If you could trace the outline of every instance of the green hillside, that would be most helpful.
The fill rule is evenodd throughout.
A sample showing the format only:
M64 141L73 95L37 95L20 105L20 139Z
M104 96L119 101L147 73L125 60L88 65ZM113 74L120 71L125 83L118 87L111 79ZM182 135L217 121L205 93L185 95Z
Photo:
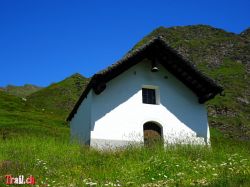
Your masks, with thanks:
M41 87L39 87L34 85L28 84L23 85L25 86L19 86L9 85L5 87L0 88L0 90L4 91L10 94L11 95L19 96L20 97L24 97L24 98L33 93L38 91L43 88Z
M166 28L160 27L141 40L132 50L137 48L153 38L159 36L163 36L166 42L175 49L187 59L195 64L199 70L211 77L224 87L225 91L225 97L217 97L207 103L209 115L210 126L218 129L228 136L243 140L250 140L250 82L249 71L250 73L250 53L249 28L239 35L204 25L196 25L194 26L190 26Z
M51 113L51 114L55 113L56 115L60 115L64 118L67 118L66 117L71 110L78 99L84 88L88 80L88 79L79 74L75 74L71 76L60 82L56 83L53 84L39 91L32 94L27 97L27 104L26 102L27 107L36 109L36 110L45 112L46 113Z
M27 108L25 100L16 96L11 95L3 91L0 91L0 141L10 139L16 138L20 136L23 137L31 136L40 137L51 137L51 136L55 137L68 136L69 130L66 124L63 119L54 115L48 114L41 112L35 111Z
M46 88L40 89L39 91L35 92L30 95L25 99L11 94L5 91L0 90L0 139L8 139L15 138L18 136L24 136L57 137L66 137L67 140L69 136L69 130L68 126L65 121L65 119L71 109L74 105L81 93L88 80L79 74L75 74L71 76L60 82L53 84Z

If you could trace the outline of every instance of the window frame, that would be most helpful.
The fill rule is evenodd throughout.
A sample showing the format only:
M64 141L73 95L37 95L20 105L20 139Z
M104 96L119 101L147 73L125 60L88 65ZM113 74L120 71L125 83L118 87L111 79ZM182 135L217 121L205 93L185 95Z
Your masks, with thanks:
M142 102L143 104L154 105L159 105L160 103L160 96L159 87L157 86L147 85L143 85L141 90L142 94L141 93L142 98ZM142 90L154 90L154 98L155 102L154 103L150 102L144 102L145 100L144 98L145 94L144 96L144 91Z

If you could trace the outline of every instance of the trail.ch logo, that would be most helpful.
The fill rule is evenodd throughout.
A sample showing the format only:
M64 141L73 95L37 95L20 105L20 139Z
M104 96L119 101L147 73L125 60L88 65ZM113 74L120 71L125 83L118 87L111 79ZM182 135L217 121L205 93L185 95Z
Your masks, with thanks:
M35 178L32 176L30 176L26 178L25 179L24 175L19 175L18 177L14 177L11 175L7 175L5 176L6 180L6 184L8 185L15 184L26 184L35 185Z

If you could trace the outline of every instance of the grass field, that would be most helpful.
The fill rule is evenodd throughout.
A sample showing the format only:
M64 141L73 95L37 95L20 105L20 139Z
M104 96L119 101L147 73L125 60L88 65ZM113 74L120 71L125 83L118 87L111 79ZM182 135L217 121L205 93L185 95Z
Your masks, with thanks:
M24 175L25 176L33 175L35 177L37 186L139 186L239 186L250 186L250 162L249 157L250 153L250 149L249 143L238 142L223 138L222 134L213 130L211 134L215 135L216 139L212 139L212 147L189 146L179 145L173 146L169 145L165 150L158 147L149 149L142 147L129 147L125 149L100 151L81 146L73 143L69 143L68 132L62 133L63 135L59 137L48 136L43 138L39 136L32 136L14 138L0 141L0 187L5 186L5 175L10 174L14 176Z
M0 183L0 187L7 186L5 176L10 174L14 177L21 175L27 177L30 175L34 176L36 180L36 186L74 186L78 187L85 186L234 186L250 186L250 145L249 141L242 142L224 137L219 131L212 129L212 147L170 145L164 150L158 147L151 149L147 149L143 147L129 147L125 149L104 151L99 151L87 148L74 143L70 143L69 138L69 129L62 116L58 116L48 111L41 111L26 107L25 102L20 98L0 92Z

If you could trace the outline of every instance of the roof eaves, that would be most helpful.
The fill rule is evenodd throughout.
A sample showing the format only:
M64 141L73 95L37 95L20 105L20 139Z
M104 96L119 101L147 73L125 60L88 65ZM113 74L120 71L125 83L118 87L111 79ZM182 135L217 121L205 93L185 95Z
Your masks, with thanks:
M159 36L150 40L150 41L136 49L128 53L120 60L108 67L103 70L100 71L94 75L91 79L89 83L72 110L67 119L67 121L70 121L73 117L74 115L77 111L81 103L87 96L90 90L96 86L100 80L107 82L110 80L105 80L106 76L111 73L114 73L117 69L122 66L131 59L132 59L145 51L151 46L158 43L158 42L168 50L175 54L178 59L184 63L183 65L191 71L196 75L200 77L204 82L209 83L209 86L213 87L214 92L210 92L203 96L198 98L200 103L203 103L212 98L217 94L222 92L223 88L219 85L212 79L206 76L201 72L197 70L193 64L182 56L179 52L172 48L168 45L167 44L163 36ZM120 73L115 73L116 74L107 79L111 79L119 74Z

